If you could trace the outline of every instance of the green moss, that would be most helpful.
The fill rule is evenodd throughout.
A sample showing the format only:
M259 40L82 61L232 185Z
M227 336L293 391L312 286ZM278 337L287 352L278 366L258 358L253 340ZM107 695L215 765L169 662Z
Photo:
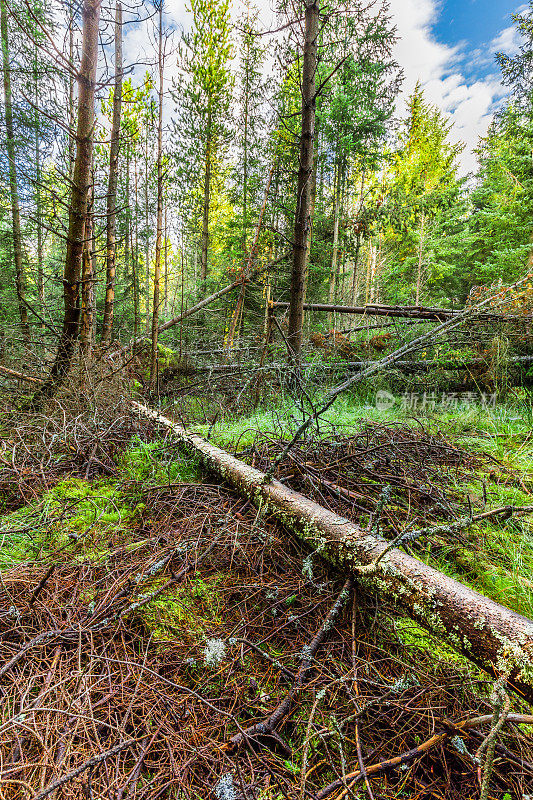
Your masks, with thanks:
M79 479L68 479L46 492L35 506L27 506L15 512L3 516L0 523L0 571L26 560L42 557L60 548L70 547L75 550L78 558L101 558L106 556L109 536L128 526L134 518L133 509L115 480L99 480L90 482Z
M175 442L156 441L147 443L136 439L122 457L121 466L122 475L127 479L142 482L164 483L179 482L198 482L202 476L199 460L178 450Z
M216 573L207 577L201 577L197 572L194 577L186 584L169 589L167 594L159 597L139 611L141 618L155 639L162 641L173 640L176 636L188 638L191 644L200 645L213 627L222 625L224 605L221 587L225 576L221 573ZM165 581L152 583L149 591L153 591Z

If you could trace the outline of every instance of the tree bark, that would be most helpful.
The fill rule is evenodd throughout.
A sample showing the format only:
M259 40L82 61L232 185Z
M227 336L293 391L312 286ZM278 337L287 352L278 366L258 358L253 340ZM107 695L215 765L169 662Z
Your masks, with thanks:
M21 330L25 341L29 342L30 335L28 321L27 308L25 302L25 285L23 261L19 198L15 153L15 144L13 120L11 76L11 71L7 17L7 5L6 0L0 0L0 30L2 42L4 99L6 138L6 148L9 165L9 178L12 222L12 234L16 290L18 301Z
M296 209L294 229L294 242L288 327L289 361L294 368L299 366L302 340L303 306L306 292L307 254L307 245L312 223L311 213L312 193L312 183L311 178L313 167L315 126L316 94L315 82L317 63L317 44L319 24L319 0L310 0L306 2L305 17L305 32L302 77L302 86L301 129Z
M158 361L158 344L159 322L162 237L163 211L163 179L162 146L163 104L163 94L164 66L162 17L164 0L159 0L159 37L158 59L159 81L158 104L157 153L157 205L156 228L155 261L154 267L152 320L151 339L150 388L154 389L157 383Z
M76 153L75 116L74 77L73 78L74 66L74 19L75 15L74 6L74 0L69 0L68 10L69 9L68 25L69 37L69 57L71 68L69 71L68 88L68 114L69 122L68 145L68 175L71 182L73 181Z
M372 304L361 306L348 306L325 303L303 303L303 310L343 313L357 315L394 317L410 319L433 320L438 321L455 317L462 312L450 309L410 306L391 306ZM274 308L287 308L291 304L281 301L273 302ZM490 313L486 316L496 316Z
M498 676L508 671L510 686L529 702L533 704L533 622L480 594L396 548L390 549L390 543L319 505L275 480L268 482L264 474L144 406L134 403L136 410L170 430L182 444L200 458L206 468L216 473L259 507L275 517L289 530L341 571L353 574L360 585L395 603L398 608L423 627L491 675Z
M38 48L35 44L34 53L34 92L35 114L34 122L35 130L35 190L34 194L35 198L36 214L37 240L37 286L39 314L43 317L45 313L45 296L43 262L43 237L42 214L41 175L41 164L40 119L38 99L38 73L37 69L38 61ZM41 331L44 336L45 327L43 323L41 323ZM43 338L42 343L43 352L45 348L45 343Z
M144 190L145 212L145 285L144 290L145 298L145 326L147 335L150 330L150 248L149 225L149 179L148 156L148 149L149 127L147 121L146 128L145 151L145 183Z
M55 359L48 377L32 399L32 407L37 408L44 399L55 395L70 369L79 333L80 309L80 293L79 289L84 241L84 231L90 185L93 144L95 87L98 52L98 37L101 0L84 0L83 11L82 55L78 77L78 113L76 143L76 155L69 215L69 222L64 272L64 317L62 330Z
M107 198L106 282L106 287L101 339L103 344L109 343L111 339L113 323L115 291L116 257L116 204L120 139L122 91L122 8L121 3L117 1L115 13L115 75L110 152Z

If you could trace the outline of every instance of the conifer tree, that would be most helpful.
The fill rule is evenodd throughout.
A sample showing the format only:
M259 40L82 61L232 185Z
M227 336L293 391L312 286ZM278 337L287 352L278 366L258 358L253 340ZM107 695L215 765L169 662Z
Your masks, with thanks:
M189 9L192 15L192 29L190 33L183 34L178 61L180 73L174 87L173 96L178 106L177 112L175 156L178 176L183 183L198 187L199 210L201 235L199 289L201 295L205 292L208 269L210 234L210 216L213 187L220 178L222 162L226 153L228 141L228 120L233 82L230 66L232 51L230 24L229 0L191 0Z

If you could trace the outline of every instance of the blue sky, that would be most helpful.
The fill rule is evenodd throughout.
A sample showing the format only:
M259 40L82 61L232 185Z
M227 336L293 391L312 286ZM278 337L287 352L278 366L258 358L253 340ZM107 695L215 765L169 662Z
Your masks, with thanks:
M437 38L449 43L456 43L462 41L468 42L473 48L487 46L499 33L503 29L511 25L511 14L517 9L517 3L506 0L455 0L444 0L438 9L438 18L432 27L434 33Z
M441 109L454 125L453 137L466 145L460 164L464 174L475 171L476 163L474 151L480 137L485 134L495 111L501 103L506 91L501 83L499 70L494 58L497 49L511 54L516 51L517 39L511 18L512 13L523 7L519 1L496 0L391 0L391 11L398 30L399 39L395 51L396 58L404 70L405 78L403 89L404 97L411 92L417 81L421 82L427 99ZM401 114L402 103L400 99L399 110Z
M472 77L480 77L498 71L493 56L493 42L512 25L511 14L517 10L517 3L505 0L457 0L444 0L438 8L438 18L431 27L435 38L452 46L459 45L464 56L462 64L464 72ZM472 54L482 57L471 59Z

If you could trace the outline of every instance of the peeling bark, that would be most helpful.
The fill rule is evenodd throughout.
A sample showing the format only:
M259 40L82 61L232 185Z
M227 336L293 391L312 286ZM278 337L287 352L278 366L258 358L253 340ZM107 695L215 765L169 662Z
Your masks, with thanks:
M216 473L259 507L277 519L318 554L343 572L352 573L361 585L390 601L416 622L491 675L509 675L510 687L529 702L533 704L533 622L467 587L396 548L389 550L387 540L363 530L350 521L328 510L277 481L266 482L264 474L145 406L133 402L136 411L166 427L187 448L199 456L206 468ZM360 571L361 567L372 565L379 558L376 568Z

